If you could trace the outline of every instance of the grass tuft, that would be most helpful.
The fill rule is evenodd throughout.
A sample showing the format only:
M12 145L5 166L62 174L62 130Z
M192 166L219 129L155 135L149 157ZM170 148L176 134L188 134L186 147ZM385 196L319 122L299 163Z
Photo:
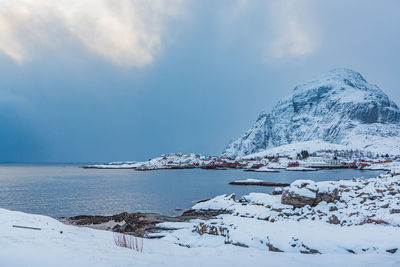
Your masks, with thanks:
M120 247L128 248L134 250L138 252L143 252L143 238L140 238L140 242L137 237L132 235L120 234L119 233L114 235L114 240L116 245Z

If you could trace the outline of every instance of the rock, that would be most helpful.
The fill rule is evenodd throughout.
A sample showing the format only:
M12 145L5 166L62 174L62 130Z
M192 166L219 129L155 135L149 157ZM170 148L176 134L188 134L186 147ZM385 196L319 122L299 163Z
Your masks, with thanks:
M303 244L301 246L307 250L301 250L300 253L305 254L321 254L318 250L310 248Z
M283 193L283 189L281 187L277 187L273 190L272 194L275 195L281 195Z
M360 223L360 225L369 224L380 224L389 225L389 223L383 220L377 220L370 218L366 218L365 220Z
M222 214L229 214L232 212L228 210L204 210L192 209L187 211L186 211L180 216L182 217L194 219L196 218L203 219L209 219Z
M122 226L118 224L116 224L112 229L113 232L122 232L121 229Z
M274 247L271 243L267 243L267 245L269 249L269 251L276 252L285 252L283 251L278 248Z
M203 199L205 200L200 200L195 203L197 204L209 201L211 199Z
M398 248L396 248L392 249L386 250L386 252L391 253L393 254L397 252Z
M90 224L96 225L106 223L110 221L118 222L122 222L128 215L128 214L129 213L126 212L111 216L103 216L81 215L72 217L65 219L67 220L73 224L78 225L92 225Z
M390 214L400 214L400 209L391 209L390 212Z
M228 184L233 185L243 185L258 186L262 186L271 187L280 186L285 187L290 185L286 183L273 182L269 182L259 181L258 182L254 181L248 181L244 180L242 181L233 181Z
M292 205L295 207L303 207L307 205L314 206L318 205L320 202L324 201L328 203L333 202L336 200L339 200L338 189L333 183L327 182L322 182L316 183L310 180L298 180L289 185L291 186L282 193L281 204Z
M333 224L340 224L340 221L336 215L332 215L332 216L328 218L328 223Z
M361 214L358 212L353 212L349 214L348 217L352 217L353 216ZM372 216L377 216L375 214Z
M287 205L291 205L297 208L303 207L307 205L313 205L315 201L315 198L312 198L298 194L294 193L293 191L285 190L282 194L281 203Z
M386 204L381 206L381 208L388 208L389 207L389 203Z
M121 232L134 232L135 230L133 226L129 224L125 224L120 228L121 230Z
M320 202L324 201L328 203L335 201L333 200L338 200L338 191L339 190L335 189L331 192L317 192L316 199L316 203L320 203Z
M297 180L290 185L287 189L283 191L281 199L281 203L287 205L291 205L295 207L303 207L307 205L313 206L316 200L317 185L313 181L309 180Z
M331 182L318 182L317 185L318 189L316 197L316 204L320 203L320 202L324 201L328 203L332 202L336 200L339 200L338 192L339 192L338 188Z
M331 206L329 210L331 212L336 211L339 209L335 206Z
M250 247L242 243L238 242L234 243L232 243L232 245L242 247L247 248Z
M62 223L91 227L97 229L108 230L112 229L115 232L121 232L133 234L136 236L148 236L148 234L160 233L166 230L172 230L158 225L159 224L165 222L182 222L197 219L207 220L219 215L230 213L230 211L222 210L190 210L183 213L182 215L174 217L170 216L165 216L154 213L128 213L126 212L111 216L94 216L84 215L59 219ZM163 237L161 234L159 238Z

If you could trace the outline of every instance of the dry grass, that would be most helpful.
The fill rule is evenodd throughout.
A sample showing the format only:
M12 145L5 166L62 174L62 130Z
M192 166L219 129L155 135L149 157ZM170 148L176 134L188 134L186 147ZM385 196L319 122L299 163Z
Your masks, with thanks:
M123 234L115 234L114 237L115 244L120 247L128 248L134 250L138 252L143 252L143 238L140 238L140 240L135 236Z

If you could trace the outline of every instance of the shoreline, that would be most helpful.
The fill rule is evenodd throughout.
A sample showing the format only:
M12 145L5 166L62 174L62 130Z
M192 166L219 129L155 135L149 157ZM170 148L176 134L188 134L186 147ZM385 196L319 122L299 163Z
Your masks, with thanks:
M56 219L62 222L71 225L92 227L96 229L109 230L116 232L122 232L150 238L152 234L158 233L157 239L163 237L160 233L163 231L176 230L174 227L171 228L160 225L171 223L184 223L193 220L200 220L207 221L217 218L222 215L231 215L235 213L230 206L236 203L250 203L247 197L253 195L257 195L268 200L260 205L269 208L276 204L278 208L272 208L273 211L278 212L278 217L288 205L293 207L290 209L292 213L299 208L310 206L318 206L320 202L330 207L329 211L334 212L339 210L328 204L332 202L336 205L349 205L351 197L347 200L343 200L343 195L355 189L350 189L349 184L357 183L356 191L362 184L366 185L373 183L382 178L386 180L390 177L400 177L393 173L389 173L373 178L356 178L345 180L318 182L314 182L310 180L297 180L290 184L274 183L265 183L269 186L274 186L282 190L275 190L271 194L261 193L251 193L236 200L234 194L217 196L215 198L197 201L191 209L184 211L179 215L175 216L167 216L152 212L125 212L118 214L109 216L95 215L81 215L70 217L64 217ZM397 191L386 185L386 189L377 189L375 190L378 195L386 192L398 199L400 192L400 182L395 181L390 184L398 186ZM369 198L372 204L377 203L378 196L363 192L357 193L353 196L360 199L359 203L363 204L368 199L364 196L370 196ZM261 186L266 186L262 182L252 181L248 182L244 181L229 182L231 184ZM328 211L326 218L329 217L328 222L334 221L334 224L340 224L336 215L330 216ZM395 208L389 211L394 214L400 213L400 209ZM222 203L225 201L232 202L227 207ZM389 205L383 205L380 209L389 209ZM269 221L273 222L277 219L268 219ZM400 208L400 202L398 204Z
M252 257L256 257L255 266L267 259L276 259L280 264L290 258L292 265L298 263L300 259L320 265L322 259L347 259L346 264L353 260L352 267L362 259L368 266L374 258L382 265L383 261L394 266L400 262L400 247L398 243L400 235L400 176L395 171L369 179L357 178L346 180L315 182L308 180L296 180L278 194L253 193L237 198L234 194L217 196L211 199L199 201L190 209L177 216L165 216L154 213L122 213L110 216L89 216L83 215L55 220L50 217L0 209L3 218L0 224L0 244L4 244L13 253L36 250L41 260L54 256L54 251L58 251L57 261L63 256L88 257L93 264L93 257L108 265L115 265L116 260L121 260L120 265L130 265L135 258L135 265L139 260L144 264L154 264L155 259L161 262L182 259L182 255L191 255L184 263L188 263L200 254L210 262L206 265L232 266L239 263L235 259L239 254L243 261L241 265L250 263ZM144 246L143 252L137 252L116 246L113 240L120 234L142 238ZM14 263L19 258L11 258ZM106 261L104 252L108 255Z

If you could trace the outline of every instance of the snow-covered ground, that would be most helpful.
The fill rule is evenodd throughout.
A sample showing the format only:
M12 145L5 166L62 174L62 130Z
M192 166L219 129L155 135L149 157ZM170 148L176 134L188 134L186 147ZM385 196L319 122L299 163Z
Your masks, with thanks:
M299 142L297 143L289 144L264 150L260 152L248 155L243 157L243 159L263 158L269 156L274 156L278 155L283 156L290 156L296 158L297 154L304 150L310 152L308 153L313 153L321 151L333 151L337 150L340 151L344 151L352 149L351 147L337 144L334 144L318 140L313 141Z
M247 248L223 243L220 238L212 236L208 238L189 232L188 239L207 240L207 244L193 248L189 248L177 245L173 242L166 240L144 240L143 253L116 246L114 242L114 234L111 232L65 225L54 219L44 216L28 214L0 209L0 266L69 266L208 266L339 266L350 265L355 266L399 266L400 258L396 255L382 254L374 252L360 255L331 253L319 255L307 255L295 253L275 253L256 248ZM39 231L15 228L11 225L26 225L43 228ZM309 233L313 231L305 226L302 228ZM292 227L297 225L286 225L286 227ZM346 238L344 232L341 237Z
M285 189L282 196L259 193L252 193L237 200L233 195L223 195L195 205L193 210L218 210L226 212L210 220L194 220L182 223L164 223L165 226L179 229L167 233L163 239L145 239L142 253L115 245L114 238L115 234L111 232L65 225L58 221L49 217L0 209L0 266L247 266L396 266L400 266L400 177L394 172L371 179L356 179L343 181L315 183L307 180L298 180ZM282 204L283 197L300 202L310 201L314 204L295 208L288 204ZM15 228L13 225L41 228L41 230Z
M190 249L162 240L144 240L143 253L116 246L114 242L114 234L111 232L65 225L50 217L28 214L0 209L0 266L103 266L235 266L244 266L248 263L254 265L260 265L261 260L265 257L265 253L256 249L249 250L234 246L227 246L223 245L218 248L202 248ZM12 225L18 225L43 228L41 230L33 230L16 228Z
M395 172L400 173L400 162L387 162L389 163L378 164L374 164L370 166L363 168L366 170L385 170L390 171L390 170Z

